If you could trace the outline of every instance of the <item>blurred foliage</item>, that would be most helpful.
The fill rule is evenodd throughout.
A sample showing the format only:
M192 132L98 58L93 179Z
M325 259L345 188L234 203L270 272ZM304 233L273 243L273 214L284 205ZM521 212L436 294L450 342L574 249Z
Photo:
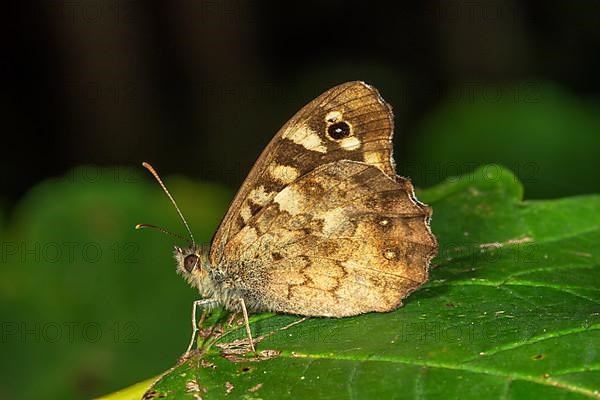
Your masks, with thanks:
M45 398L85 398L119 388L142 377L156 374L173 364L188 343L191 303L197 296L175 273L175 265L171 256L174 239L153 231L135 231L134 224L141 222L156 224L185 235L185 230L163 192L148 174L125 168L100 168L87 166L75 169L62 178L50 180L33 188L18 206L1 238L3 259L0 274L0 313L2 317L2 359L0 363L0 398L38 398L41 392ZM208 242L232 194L218 186L192 182L180 177L164 177L185 213L198 241Z
M466 173L480 165L493 162L502 164L515 172L526 187L525 198L551 198L577 194L595 193L600 192L600 103L584 101L574 97L564 90L550 83L538 81L525 81L504 85L494 85L477 82L462 85L442 101L419 125L409 152L402 152L408 159L399 158L400 173L411 177L420 187L428 187L448 177Z

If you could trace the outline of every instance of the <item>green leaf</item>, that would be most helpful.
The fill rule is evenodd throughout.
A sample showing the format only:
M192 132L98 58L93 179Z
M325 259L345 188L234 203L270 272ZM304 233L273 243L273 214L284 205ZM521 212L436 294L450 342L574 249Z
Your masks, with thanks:
M277 355L259 360L231 354L236 339L245 338L243 326L221 322L225 331L214 343L204 342L204 354L172 368L153 387L153 396L165 396L169 399L190 398L195 394L205 399L238 398L308 398L317 399L352 398L412 398L515 399L524 398L563 399L600 398L600 303L599 299L600 217L600 196L586 196L549 201L522 201L522 186L512 173L496 165L489 165L418 194L420 199L434 207L433 230L439 239L440 249L429 283L406 299L404 307L389 313L374 313L343 319L311 318L303 320L296 316L269 314L253 315L251 321L253 336L259 339L257 351L276 350Z

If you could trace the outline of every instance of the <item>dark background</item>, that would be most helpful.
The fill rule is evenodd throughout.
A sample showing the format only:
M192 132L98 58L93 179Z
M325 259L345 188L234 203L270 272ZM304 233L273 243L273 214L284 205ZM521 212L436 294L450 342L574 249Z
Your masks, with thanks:
M348 80L363 79L377 87L396 110L396 156L402 174L412 173L417 185L430 185L446 176L473 168L448 166L466 161L449 153L439 160L424 160L426 150L420 148L430 144L423 134L443 135L446 142L460 142L464 134L457 126L449 127L460 132L429 132L427 118L440 113L440 106L476 106L480 102L492 109L497 102L534 110L541 118L555 118L554 109L536 110L540 104L560 110L562 104L544 104L556 101L579 101L597 105L600 29L598 29L599 4L592 1L465 1L415 2L416 4L385 4L360 1L256 2L225 0L225 1L137 2L137 1L46 1L46 2L19 2L3 12L4 46L2 72L3 157L1 157L3 198L10 206L32 185L46 178L62 174L77 164L113 165L138 165L143 159L164 170L237 187L260 151L277 130L301 106L328 88ZM525 144L514 142L514 125L511 131L489 132L494 126L479 126L479 136L500 148L483 149L487 153L473 162L501 162L518 171L518 164L533 175L529 178L550 179L556 169L570 169L573 165L561 165L561 156L552 153L562 147L548 149L549 133L569 138L569 132L548 132ZM586 193L598 188L567 183L559 194L536 187L531 196ZM416 171L403 169L409 162L420 164ZM418 160L408 152L422 150ZM521 159L510 159L512 153L524 154ZM548 84L561 93L547 93ZM461 143L476 148L486 143ZM507 112L506 119L517 117Z
M48 243L54 238L87 235L103 244L97 235L116 236L131 222L156 222L179 227L167 203L146 175L136 178L141 187L129 197L122 220L109 213L110 206L79 210L78 203L100 197L83 185L59 189L48 178L85 176L88 184L102 174L136 174L142 160L151 161L166 177L176 174L192 179L173 183L202 238L207 241L232 196L261 150L283 123L307 102L334 85L359 78L375 86L394 108L396 119L395 153L399 174L410 176L417 187L429 187L450 176L465 173L482 164L499 163L514 171L524 185L526 199L551 198L600 192L600 78L600 3L592 1L430 1L426 2L308 1L78 1L13 2L4 6L0 17L2 49L0 105L2 132L0 215L3 243ZM186 290L170 268L163 273L137 259L127 272L114 273L116 263L98 263L73 279L74 263L48 268L43 261L4 256L0 299L4 302L2 348L6 355L1 368L0 397L33 397L38 384L48 398L88 397L116 389L167 369L186 345L189 305L195 294ZM121 329L131 322L139 329L141 340L130 345L116 339L100 347L81 338L44 344L44 334L33 346L31 336L6 336L7 326L66 321L108 321L118 313ZM170 247L161 236L152 242L165 257L151 262L169 263ZM126 192L107 183L102 189L106 205ZM129 244L147 240L144 235L127 238ZM150 244L138 249L148 258Z

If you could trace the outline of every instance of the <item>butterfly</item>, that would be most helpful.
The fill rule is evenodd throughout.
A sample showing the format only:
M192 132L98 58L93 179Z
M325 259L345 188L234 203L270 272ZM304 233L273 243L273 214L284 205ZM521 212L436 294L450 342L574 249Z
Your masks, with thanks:
M431 208L416 199L410 180L397 175L392 155L393 113L376 89L364 82L352 81L333 87L306 105L280 129L261 154L234 198L209 247L196 245L189 229L193 244L186 248L175 247L177 270L203 297L193 307L193 326L196 333L196 307L222 306L229 310L243 312L251 347L254 351L247 313L267 311L308 316L345 317L370 312L387 312L402 306L402 299L427 281L430 261L437 253L437 241L430 229ZM153 168L145 164L168 192Z

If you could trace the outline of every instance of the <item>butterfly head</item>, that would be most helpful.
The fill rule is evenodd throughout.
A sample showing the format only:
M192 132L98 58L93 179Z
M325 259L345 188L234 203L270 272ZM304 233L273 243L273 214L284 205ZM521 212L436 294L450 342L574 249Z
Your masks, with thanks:
M177 265L177 273L181 275L192 285L201 289L207 286L207 285L211 280L209 276L210 266L208 254L209 254L209 248L205 246L191 245L190 247L184 248L175 246L174 253Z
M198 288L202 295L210 294L215 289L209 274L210 270L209 255L209 247L196 245L192 232L180 209L156 170L149 164L145 162L142 164L155 178L169 199L179 215L190 236L189 247L183 248L175 246L174 253L177 264L177 272L185 278L190 285ZM187 239L158 226L147 224L137 224L135 229L151 228L181 239L187 241Z

